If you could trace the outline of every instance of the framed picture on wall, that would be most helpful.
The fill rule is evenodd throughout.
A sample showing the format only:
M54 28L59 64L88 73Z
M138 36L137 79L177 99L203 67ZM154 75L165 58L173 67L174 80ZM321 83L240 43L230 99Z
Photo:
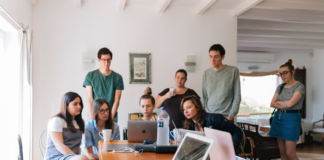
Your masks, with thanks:
M129 63L130 69L130 84L151 84L151 53L129 53L129 57L130 61Z

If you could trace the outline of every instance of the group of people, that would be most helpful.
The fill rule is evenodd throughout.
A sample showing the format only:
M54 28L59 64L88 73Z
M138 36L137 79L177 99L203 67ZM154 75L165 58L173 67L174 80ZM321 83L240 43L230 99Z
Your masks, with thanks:
M234 124L234 119L238 112L241 99L240 90L240 77L238 69L233 66L225 65L221 62L225 59L225 50L221 44L215 44L210 47L209 52L209 57L212 67L204 72L202 84L202 95L201 97L192 89L186 87L185 84L187 80L187 72L182 69L176 71L174 80L175 80L174 92L167 88L160 92L155 99L152 95L152 89L148 86L140 98L139 102L143 116L136 120L152 121L156 121L157 117L153 113L153 109L164 107L170 116L170 126L170 132L175 128L181 128L203 132L206 127L228 132L232 135L234 149L238 149L243 136L242 130ZM86 88L87 96L88 121L85 123L82 117L83 103L81 98L77 93L69 92L63 96L60 107L60 112L51 118L47 127L48 133L46 154L44 159L67 160L99 159L98 142L103 139L98 134L104 129L112 129L112 133L111 140L119 140L120 136L118 122L118 109L122 91L124 88L122 76L109 68L112 60L112 52L107 48L103 48L98 51L98 60L100 64L100 68L88 73L82 86ZM301 108L295 105L302 103L305 92L302 84L293 79L294 70L287 63L279 68L279 70L286 87L281 93L276 92L270 106L283 110L287 111ZM291 141L296 141L295 137L287 136L288 130L283 132L280 126L284 120L291 121L289 115L283 119L286 115L276 112L274 120L270 131L270 135L278 138L280 150L282 156L290 157L290 149ZM295 116L294 122L301 119ZM80 147L81 143L83 151L81 156ZM298 128L298 124L293 127ZM291 86L298 86L294 88Z

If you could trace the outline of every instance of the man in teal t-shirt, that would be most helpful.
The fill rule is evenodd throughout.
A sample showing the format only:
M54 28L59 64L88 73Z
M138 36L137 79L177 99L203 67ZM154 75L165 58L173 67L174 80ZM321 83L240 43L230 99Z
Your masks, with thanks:
M100 68L96 70L92 71L87 74L83 85L86 89L87 93L87 101L88 107L87 107L89 118L89 120L94 119L91 114L92 110L93 101L98 98L103 98L107 100L111 109L111 115L116 123L118 119L117 114L117 110L119 106L119 102L121 97L121 93L124 88L122 76L115 72L110 69L110 66L112 58L112 52L107 48L101 48L98 52L98 60L100 64Z

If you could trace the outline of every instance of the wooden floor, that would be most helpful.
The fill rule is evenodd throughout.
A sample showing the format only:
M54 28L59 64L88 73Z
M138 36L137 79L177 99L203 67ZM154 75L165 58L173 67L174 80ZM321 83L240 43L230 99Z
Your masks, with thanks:
M298 146L296 149L296 152L299 153L307 153L320 154L324 154L324 148L322 147L322 143L316 142L315 142L311 145L306 145L308 144L303 145L303 147ZM324 155L323 156L324 158Z

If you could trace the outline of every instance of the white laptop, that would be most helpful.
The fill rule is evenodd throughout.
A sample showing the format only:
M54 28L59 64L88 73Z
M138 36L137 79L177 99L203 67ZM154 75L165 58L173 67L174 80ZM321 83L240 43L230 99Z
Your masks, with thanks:
M209 138L199 135L191 133L186 133L186 134L184 138L178 148L172 160L206 160L207 157L209 152L213 145L214 141L213 139Z
M207 128L206 127L204 128L205 136L214 140L214 142L211 150L212 150L209 154L210 159L213 160L236 160L240 158L235 156L235 155L232 137L230 133L213 129Z

